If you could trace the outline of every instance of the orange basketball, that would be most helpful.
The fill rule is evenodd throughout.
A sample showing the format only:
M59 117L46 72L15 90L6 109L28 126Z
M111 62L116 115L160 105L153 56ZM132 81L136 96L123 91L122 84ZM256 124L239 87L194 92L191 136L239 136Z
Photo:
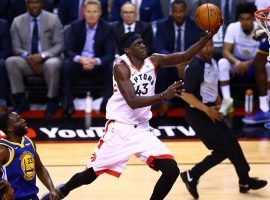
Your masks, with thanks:
M210 3L206 3L197 8L195 16L195 21L198 27L204 30L211 30L217 27L218 27L219 23L220 22L222 18L220 9L215 5Z

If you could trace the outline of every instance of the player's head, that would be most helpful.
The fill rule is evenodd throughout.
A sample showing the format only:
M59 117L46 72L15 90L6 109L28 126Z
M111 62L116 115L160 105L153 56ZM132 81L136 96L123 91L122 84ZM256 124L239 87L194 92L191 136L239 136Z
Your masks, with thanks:
M123 21L125 23L129 25L134 23L136 21L137 15L136 7L133 3L129 2L127 2L123 4L121 8L120 14Z
M6 180L2 179L0 179L0 200L14 200L14 195L13 190L11 186Z
M131 55L139 59L145 59L147 56L147 50L144 44L142 37L138 34L134 32L126 32L128 33L123 34L120 39L120 43L121 47L127 55Z
M254 19L254 13L257 9L254 3L249 3L245 2L247 3L241 3L237 5L237 12L238 20L240 21L242 29L243 29L244 33L249 34L253 31L253 29L254 23L253 25Z
M26 3L26 7L28 11L31 16L36 17L40 15L43 5L43 0L27 0Z
M6 112L0 116L0 130L6 135L13 134L21 137L25 135L28 132L27 129L26 121L18 114L15 112Z
M209 61L210 61L213 55L214 51L214 49L213 40L209 40L205 45L198 53L198 55L204 59L204 60ZM198 41L203 37L207 35L207 33L206 32L202 32L200 33L196 36L196 40Z
M179 26L181 26L183 23L187 14L187 5L185 1L183 0L174 0L171 5L171 9L172 17L175 23Z

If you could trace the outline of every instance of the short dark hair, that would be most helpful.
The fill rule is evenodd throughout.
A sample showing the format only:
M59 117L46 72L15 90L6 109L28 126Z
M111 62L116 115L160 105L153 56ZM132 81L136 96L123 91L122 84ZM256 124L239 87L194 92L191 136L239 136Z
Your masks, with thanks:
M4 195L5 194L6 194L8 190L8 182L6 180L2 179L0 179L0 200Z
M124 33L120 38L119 42L122 49L127 48L137 39L142 36L140 36L140 35L134 32L126 32L128 33Z
M174 0L171 4L172 7L174 4L183 4L187 9L187 5L186 1L182 0Z
M252 14L253 16L254 12L258 9L257 8L254 3L246 2L244 3L240 3L238 4L236 9L237 11L237 19L240 15L241 14L245 13Z
M0 130L5 134L7 134L7 129L9 120L9 116L11 112L6 112L1 115L0 116Z

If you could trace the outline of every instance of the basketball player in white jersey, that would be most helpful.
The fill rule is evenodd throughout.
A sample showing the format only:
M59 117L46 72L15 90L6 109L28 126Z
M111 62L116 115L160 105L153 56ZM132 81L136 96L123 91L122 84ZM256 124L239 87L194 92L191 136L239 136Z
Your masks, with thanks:
M188 61L211 39L218 29L211 32L197 43L192 46L185 52L180 52L168 55L155 54L148 58L146 48L140 35L133 32L125 33L120 40L120 44L125 52L125 54L116 59L114 63L113 78L114 93L108 102L106 110L106 117L108 120L105 126L105 132L92 155L85 171L74 175L67 183L58 187L58 193L62 199L68 195L70 191L82 185L91 183L101 174L106 173L114 176L119 177L123 171L129 159L134 155L138 158L146 163L153 169L163 173L156 184L150 199L153 200L160 200L164 199L172 187L179 174L178 166L171 153L163 143L155 136L148 122L152 118L151 105L159 103L163 100L175 97L180 97L181 87L182 83L179 81L169 86L167 90L159 94L154 93L156 77L156 72L160 67L167 66L174 66L179 63ZM48 199L46 194L42 200Z

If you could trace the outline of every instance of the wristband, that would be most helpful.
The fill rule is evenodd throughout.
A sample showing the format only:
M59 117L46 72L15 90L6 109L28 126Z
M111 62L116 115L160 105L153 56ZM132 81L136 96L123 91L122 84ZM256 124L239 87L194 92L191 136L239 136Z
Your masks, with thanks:
M165 92L162 92L161 91L160 96L162 100L166 100L164 93Z

